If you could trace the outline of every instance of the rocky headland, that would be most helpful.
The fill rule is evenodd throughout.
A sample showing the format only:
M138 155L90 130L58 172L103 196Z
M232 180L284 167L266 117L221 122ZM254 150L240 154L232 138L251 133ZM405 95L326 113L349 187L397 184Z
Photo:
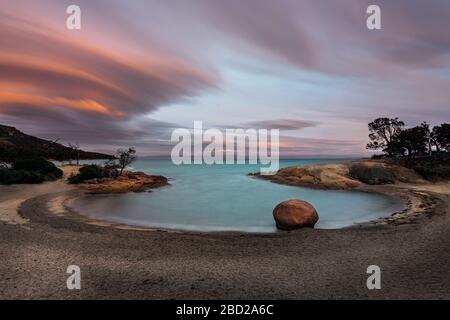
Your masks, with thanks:
M148 175L142 172L124 172L122 175L116 178L109 178L87 181L84 183L77 185L83 190L90 194L115 194L131 192L145 192L157 188L168 185L168 178L161 176Z
M369 160L355 160L353 161L343 161L338 163L309 165L303 166L295 166L281 169L274 175L260 175L258 172L252 175L278 183L318 189L333 190L349 190L362 188L366 185L382 185L400 183L427 183L423 178L413 170L397 164L385 161Z

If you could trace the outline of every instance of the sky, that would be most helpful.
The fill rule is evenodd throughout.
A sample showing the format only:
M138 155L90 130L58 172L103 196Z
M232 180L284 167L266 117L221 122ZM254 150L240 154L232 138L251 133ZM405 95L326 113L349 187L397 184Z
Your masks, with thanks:
M238 0L26 0L0 0L0 124L14 126L26 133L49 139L60 139L62 143L77 142L84 149L111 153L119 147L135 146L140 156L168 156L174 144L169 140L175 128L191 128L198 119L208 128L280 128L280 152L283 157L365 156L373 152L365 150L368 122L378 117L399 117L413 127L426 119L431 125L450 121L450 0ZM372 4L380 5L382 15L382 30L368 30L366 8ZM81 7L81 30L68 30L66 9L71 3Z

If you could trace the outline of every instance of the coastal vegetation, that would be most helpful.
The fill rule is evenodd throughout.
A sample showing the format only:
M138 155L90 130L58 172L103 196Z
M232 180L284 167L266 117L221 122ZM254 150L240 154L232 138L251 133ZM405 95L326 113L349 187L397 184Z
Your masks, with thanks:
M0 184L24 184L22 183L35 184L47 181L51 181L59 179L63 176L63 172L52 163L42 158L35 158L33 159L15 160L10 164L3 162L0 168Z
M64 173L53 164L50 160L65 161L73 159L77 159L77 163L80 159L113 159L113 156L99 153L82 151L77 144L69 144L68 147L58 143L58 139L51 141L42 139L25 134L13 127L0 125L0 184L34 184L61 179Z
M77 143L70 143L66 146L58 143L58 139L53 141L46 140L25 134L14 128L0 125L0 184L34 184L61 179L65 173L51 161L67 162L71 165L74 159L77 165L72 169L68 179L69 184L77 185L89 193L111 193L142 192L169 184L167 178L160 176L153 176L140 172L130 172L125 169L136 160L136 152L135 148L118 149L114 156L105 154L83 151ZM79 166L80 160L101 160L106 160L103 165L94 164Z
M450 123L444 123L432 128L427 122L423 122L419 125L414 127L406 128L405 123L397 118L379 118L368 124L370 141L367 145L367 149L376 150L382 150L383 154L374 156L375 159L383 159L413 169L424 178L430 180L450 179Z
M116 159L107 160L103 166L92 164L83 166L79 169L79 173L75 175L69 176L69 182L72 184L78 184L83 183L89 181L97 181L103 179L116 179L123 175L125 169L136 160L136 150L131 147L127 149L118 149L116 153Z
M95 180L107 178L115 178L119 175L117 169L106 166L103 167L98 165L87 165L80 167L78 174L69 177L69 183L74 184L79 184L91 180Z
M116 157L118 162L117 167L119 170L119 175L120 177L123 173L124 169L136 160L136 150L133 148L128 148L127 150L125 149L118 149L116 153Z
M450 153L450 124L446 123L431 128L427 122L423 122L417 126L409 128L405 128L405 123L397 118L378 118L368 124L370 141L367 145L367 149L383 151L383 157L398 158L406 158L410 160L414 158L426 156L435 156L444 155Z
M93 194L105 194L135 192L144 192L154 188L157 188L168 184L168 179L161 176L148 175L143 172L136 172L126 171L126 168L136 160L136 150L133 148L118 149L116 153L116 159L106 161L103 165L87 165L80 167L77 174L72 174L68 179L70 184L75 184L88 193Z
M425 122L416 127L406 128L405 123L397 118L379 118L368 124L370 141L367 145L367 149L376 150L382 150L383 154L373 156L371 160L357 160L338 163L303 166L295 166L281 169L274 175L263 177L273 182L312 188L338 190L358 189L364 185L373 185L394 184L398 182L407 183L417 183L426 180L433 181L448 180L450 176L450 124L446 123L431 128L429 124Z

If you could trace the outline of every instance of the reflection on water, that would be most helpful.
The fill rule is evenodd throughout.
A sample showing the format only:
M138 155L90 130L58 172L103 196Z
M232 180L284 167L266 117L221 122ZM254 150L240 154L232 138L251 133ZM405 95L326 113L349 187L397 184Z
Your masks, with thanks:
M141 160L133 164L133 169L152 174L159 174L169 177L171 185L148 193L138 193L119 195L103 195L89 196L74 201L74 208L96 219L138 226L201 231L225 231L270 232L276 231L272 210L279 203L288 199L303 199L313 204L319 213L320 220L316 228L340 228L358 222L373 220L396 211L401 205L400 200L387 198L381 195L356 192L311 190L311 189L280 185L248 176L247 173L260 171L258 166L247 165L199 166L194 165L184 166L175 166L168 160ZM328 160L285 160L280 162L282 167L332 161Z

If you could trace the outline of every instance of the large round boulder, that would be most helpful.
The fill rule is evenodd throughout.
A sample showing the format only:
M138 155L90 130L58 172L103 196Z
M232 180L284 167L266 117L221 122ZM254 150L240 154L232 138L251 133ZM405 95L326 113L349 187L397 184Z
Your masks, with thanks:
M318 222L319 218L317 212L313 206L307 202L299 200L289 200L281 203L276 206L273 211L273 215L276 222L277 228L283 230L291 230L308 227L313 227Z

